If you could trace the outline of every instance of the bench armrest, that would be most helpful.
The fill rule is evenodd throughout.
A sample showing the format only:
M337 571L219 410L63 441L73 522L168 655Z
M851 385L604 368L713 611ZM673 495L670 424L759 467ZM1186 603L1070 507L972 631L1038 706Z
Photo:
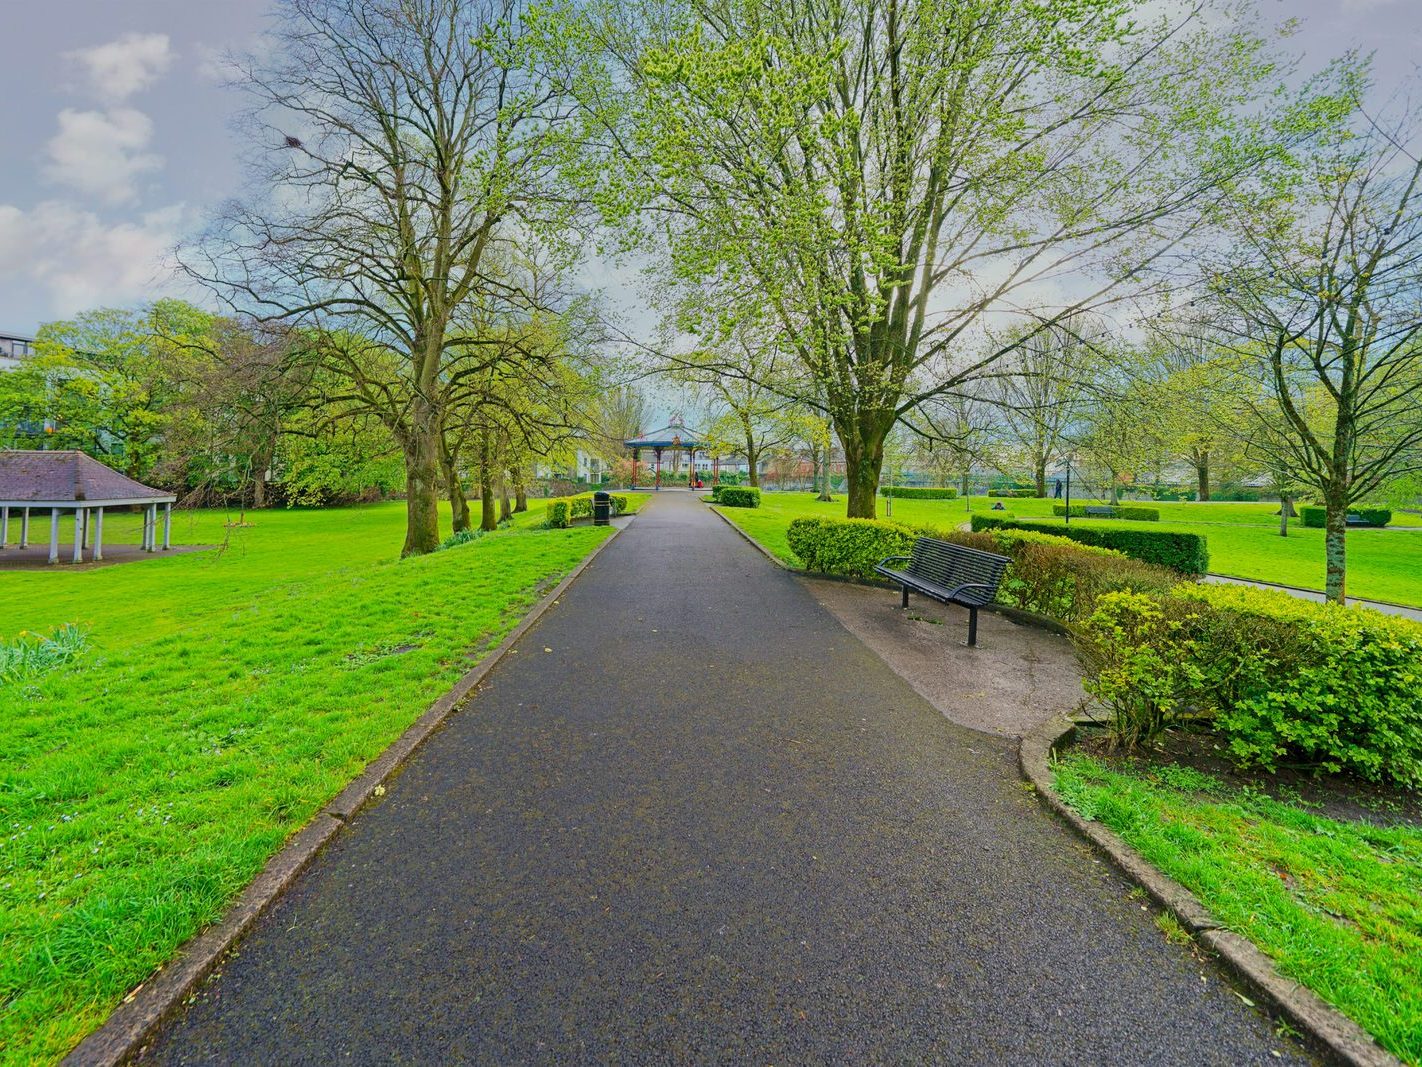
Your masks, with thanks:
M914 557L907 555L898 555L883 558L876 566L883 567L891 563L906 560L910 560Z

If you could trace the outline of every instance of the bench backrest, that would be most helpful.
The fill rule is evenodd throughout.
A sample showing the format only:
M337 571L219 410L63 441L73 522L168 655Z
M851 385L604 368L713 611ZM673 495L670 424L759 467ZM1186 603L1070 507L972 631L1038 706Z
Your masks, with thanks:
M1116 511L1115 507L1107 506L1095 506L1087 505L1084 512L1086 515L1103 516L1114 516Z
M964 591L963 600L981 604L990 602L1010 560L1006 557L931 538L924 537L917 540L914 546L909 572L950 589L966 583L982 583L990 588Z

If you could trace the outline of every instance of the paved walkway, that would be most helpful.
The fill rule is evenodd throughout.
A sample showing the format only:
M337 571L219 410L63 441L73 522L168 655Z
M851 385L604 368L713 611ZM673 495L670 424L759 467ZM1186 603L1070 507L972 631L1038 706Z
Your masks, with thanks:
M952 725L824 610L797 579L771 565L688 494L663 494L615 540L376 803L339 836L151 1051L154 1059L172 1063L628 1062L1283 1063L1299 1056L1223 984L1216 970L1165 941L1149 915L1081 842L1049 818L1019 781L1011 742Z

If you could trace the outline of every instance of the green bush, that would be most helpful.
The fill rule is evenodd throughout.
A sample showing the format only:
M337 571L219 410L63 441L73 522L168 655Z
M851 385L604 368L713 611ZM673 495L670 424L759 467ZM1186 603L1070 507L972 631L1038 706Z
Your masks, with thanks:
M547 507L545 525L550 528L568 528L573 520L580 518L590 518L593 513L593 493L587 493L574 496L550 500ZM616 516L629 511L629 498L622 494L609 494L612 506L612 514Z
M1332 772L1347 770L1373 781L1389 781L1412 789L1422 785L1422 705L1416 697L1422 685L1422 625L1371 610L1303 600L1279 591L1239 586L1183 583L1166 595L1150 598L1153 608L1128 595L1104 596L1081 633L1091 671L1087 689L1103 699L1129 699L1122 667L1102 673L1101 665L1149 661L1173 665L1148 692L1151 700L1171 713L1210 714L1234 761L1271 770L1281 764L1309 766Z
M910 555L919 536L933 537L963 546L1004 555L1011 560L998 591L996 602L1069 622L1089 615L1097 598L1109 591L1124 589L1165 592L1181 579L1173 571L1144 564L1111 550L1085 546L1035 530L998 529L987 533L909 526L875 520L824 518L794 519L787 531L787 543L808 570L861 579L875 579L874 566L887 556Z
M87 649L87 633L74 623L67 623L58 627L48 636L25 631L10 639L0 638L0 685L29 680L70 663Z
M473 528L467 528L453 533L442 541L437 550L441 551L471 543L481 537L484 531Z
M1391 510L1380 508L1354 508L1349 510L1349 515L1356 515L1368 525L1374 527L1385 527L1392 521L1392 514ZM1309 528L1324 528L1326 524L1326 510L1323 506L1305 505L1298 508L1303 525Z
M970 519L974 531L998 528L1031 529L1068 538L1083 544L1117 550L1134 559L1171 569L1190 576L1200 576L1208 571L1207 540L1203 535L1152 530L1134 530L1096 526L1075 526L1061 523L1016 521L976 512Z
M798 518L790 523L786 536L789 547L803 563L806 570L862 579L875 578L873 567L886 557L910 554L918 534L911 528L894 523L868 519Z
M721 472L715 476L719 485L737 485L741 484L741 476L739 472Z
M987 496L991 498L1032 498L1036 496L1035 489L1029 488L1022 488L1020 489L992 489L987 492Z
M955 499L957 495L957 489L950 487L888 486L882 486L879 491L882 496L906 499L934 499L938 500Z
M756 508L760 506L761 492L759 488L747 486L726 486L721 488L720 495L716 497L716 501L726 507L737 507Z
M1111 507L1111 518L1136 521L1159 521L1160 514L1158 509L1144 506L1128 505L1101 505L1071 504L1069 514L1073 517L1086 517L1088 507ZM1067 516L1068 506L1061 504L1053 504L1053 514L1059 516Z

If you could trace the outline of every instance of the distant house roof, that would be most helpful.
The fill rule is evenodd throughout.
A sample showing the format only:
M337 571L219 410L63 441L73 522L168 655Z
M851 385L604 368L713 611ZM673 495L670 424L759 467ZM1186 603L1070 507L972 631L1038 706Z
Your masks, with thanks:
M93 506L172 502L175 496L137 482L79 451L16 451L0 451L0 505L31 507L71 507L77 504Z

